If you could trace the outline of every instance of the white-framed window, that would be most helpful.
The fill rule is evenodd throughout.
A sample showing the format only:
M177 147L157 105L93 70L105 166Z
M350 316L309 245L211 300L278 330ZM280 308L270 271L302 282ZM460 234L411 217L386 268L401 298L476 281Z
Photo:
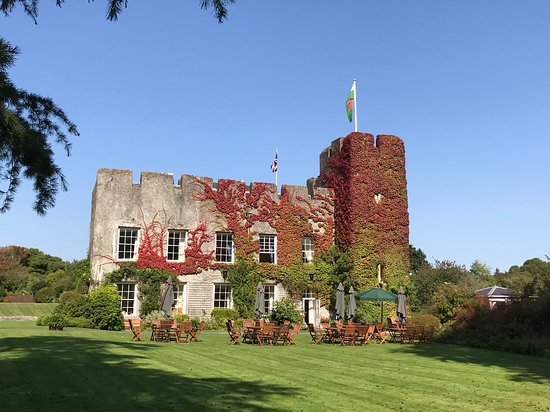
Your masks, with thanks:
M214 293L213 308L232 308L233 304L232 299L232 294L231 285L226 283L221 284L214 284Z
M259 263L267 263L276 264L276 235L259 234Z
M187 313L187 283L180 283L173 286L173 294L174 300L172 305L172 309L181 310L182 315Z
M136 285L133 283L117 283L117 289L119 294L121 298L121 308L122 312L126 315L135 315L135 309Z
M118 227L117 258L120 260L134 260L137 256L139 228Z
M228 232L216 232L216 247L215 252L216 258L216 262L233 263L234 254L233 245L233 234Z
M313 262L314 248L314 241L312 237L303 237L302 240L302 257L303 263L309 263Z
M269 284L264 284L264 314L270 314L273 309L273 307L275 300L275 285Z
M167 256L167 261L185 261L185 250L187 238L187 232L183 230L168 230Z

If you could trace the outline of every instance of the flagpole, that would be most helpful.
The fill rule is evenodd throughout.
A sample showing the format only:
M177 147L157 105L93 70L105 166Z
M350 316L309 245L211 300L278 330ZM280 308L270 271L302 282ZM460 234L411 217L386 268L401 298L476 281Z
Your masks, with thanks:
M277 192L278 194L278 162L277 164L277 168L275 172L275 183ZM277 163L278 161L278 148L276 148L276 153Z
M355 132L359 131L358 130L357 113L357 93L356 80L355 78L353 82L354 94L354 120Z

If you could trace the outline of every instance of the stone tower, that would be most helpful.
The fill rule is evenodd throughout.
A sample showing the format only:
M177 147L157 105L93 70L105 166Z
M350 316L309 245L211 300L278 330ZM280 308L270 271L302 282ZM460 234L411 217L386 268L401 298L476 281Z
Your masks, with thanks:
M399 137L388 135L378 135L375 140L374 136L366 133L355 132L336 140L320 154L320 174L316 181L319 186L330 187L335 190L335 241L340 249L348 251L353 259L354 267L351 275L357 285L362 288L376 287L381 283L391 288L407 283L409 264L408 258L409 238L409 225L404 144Z

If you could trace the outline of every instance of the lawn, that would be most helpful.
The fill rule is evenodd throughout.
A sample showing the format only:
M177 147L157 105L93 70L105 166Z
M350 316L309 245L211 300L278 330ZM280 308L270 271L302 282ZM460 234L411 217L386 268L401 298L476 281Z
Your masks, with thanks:
M12 303L0 302L0 317L27 316L35 316L37 317L50 314L58 304L56 303Z
M296 346L259 347L245 344L229 346L227 334L204 332L199 343L183 344L152 342L145 337L144 342L130 342L130 332L110 332L69 328L57 333L27 322L0 322L0 395L2 410L87 411L183 410L188 411L349 411L353 410L454 411L550 411L550 359L545 359L434 343L430 345L370 344L365 347L342 347L335 345L310 345L308 334L301 332Z

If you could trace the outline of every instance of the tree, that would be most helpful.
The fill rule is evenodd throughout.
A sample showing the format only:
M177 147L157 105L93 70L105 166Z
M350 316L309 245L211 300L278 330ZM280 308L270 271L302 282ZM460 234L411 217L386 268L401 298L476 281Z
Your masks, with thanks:
M0 187L0 214L9 210L20 182L21 175L34 181L34 188L36 195L34 210L41 215L45 214L47 209L54 206L56 195L60 187L67 191L67 182L59 167L54 161L54 154L50 142L50 138L61 144L69 156L71 145L65 133L78 135L76 125L70 121L63 111L51 99L17 88L9 79L7 71L14 63L19 50L0 38L0 183L6 187Z
M415 248L413 245L409 245L409 253L410 271L414 273L418 272L423 265L430 265L426 258L426 254L419 248Z
M480 260L476 260L471 264L470 268L470 272L480 279L487 283L488 285L492 283L493 281L493 277L491 274L491 269L483 262L478 261Z
M54 161L54 154L51 144L51 139L62 146L69 157L71 146L66 134L78 136L77 127L55 103L49 98L38 95L16 87L8 76L8 69L13 66L19 50L4 39L0 37L0 214L9 211L22 177L32 180L36 196L33 208L40 215L44 215L48 209L54 206L58 189L67 190L67 181L60 168ZM18 4L24 11L37 24L39 5L39 0L0 0L0 10L7 17ZM216 19L221 23L227 18L228 13L227 6L236 0L200 0L200 7L205 10L212 9ZM108 0L106 18L111 21L116 21L128 4L128 0ZM56 5L61 7L65 0L56 0Z
M0 0L0 9L6 16L14 9L16 5L20 4L23 8L26 14L30 16L37 23L39 4L40 0ZM236 0L200 0L200 7L205 10L212 9L212 13L220 24L226 19L227 19L228 13L227 5L234 4ZM128 5L128 0L107 0L106 18L111 21L117 21L119 16ZM56 0L56 6L61 7L65 1L63 0Z

